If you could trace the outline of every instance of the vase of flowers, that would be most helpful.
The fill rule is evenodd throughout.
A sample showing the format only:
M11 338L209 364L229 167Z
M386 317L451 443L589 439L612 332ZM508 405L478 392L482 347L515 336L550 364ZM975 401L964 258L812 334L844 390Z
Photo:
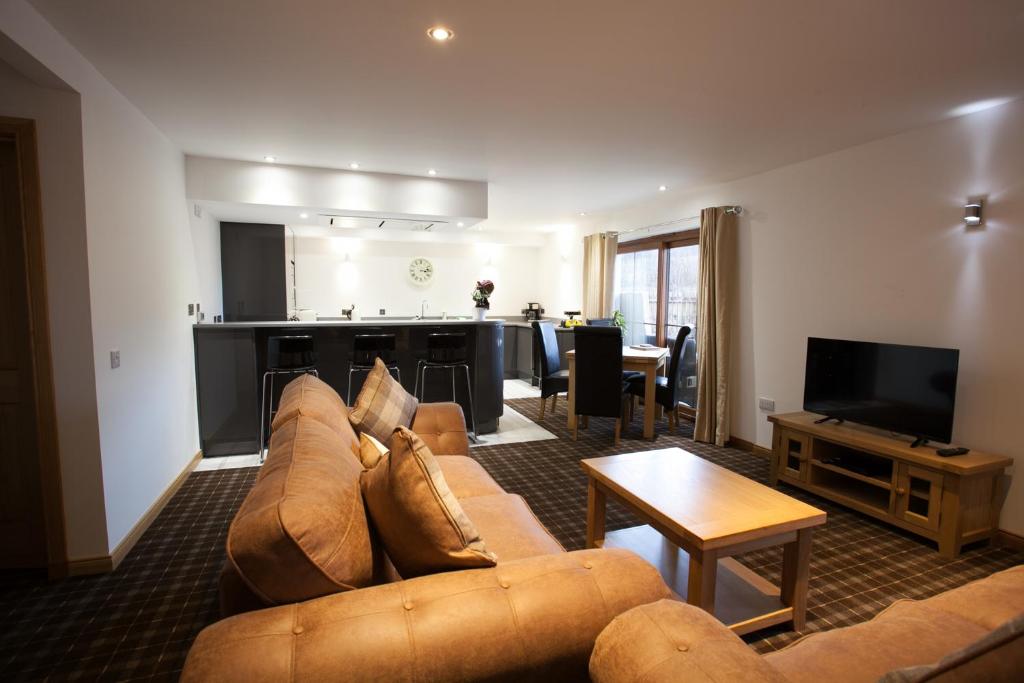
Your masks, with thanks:
M472 293L472 297L475 303L475 319L481 321L485 319L487 310L489 309L489 298L494 290L494 283L488 279L481 281L477 281L476 286Z

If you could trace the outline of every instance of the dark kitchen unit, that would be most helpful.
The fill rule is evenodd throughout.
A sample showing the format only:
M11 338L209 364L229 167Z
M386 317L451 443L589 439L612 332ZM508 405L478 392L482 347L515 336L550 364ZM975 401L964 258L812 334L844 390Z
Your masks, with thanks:
M205 457L254 453L258 451L261 380L266 367L267 337L303 333L313 334L317 347L319 376L342 396L346 396L349 364L355 335L385 332L396 336L396 355L404 388L411 393L414 389L417 361L426 355L427 335L433 332L462 332L466 334L474 410L480 435L496 431L503 408L503 363L505 328L502 320L472 321L408 321L315 322L297 323L275 321L193 325L201 448ZM441 371L428 372L424 401L451 401L452 384L450 374ZM455 383L456 398L469 418L469 399L461 375ZM353 377L353 397L357 394L366 374L361 372ZM276 406L286 379L274 386Z
M504 334L504 379L521 379L535 385L539 385L539 352L532 327L532 321L515 321L506 319ZM568 368L566 353L574 347L573 329L561 327L558 320L551 320L555 328L562 368Z
M224 322L270 321L287 319L287 301L285 231L285 225L227 222L220 222L220 233Z

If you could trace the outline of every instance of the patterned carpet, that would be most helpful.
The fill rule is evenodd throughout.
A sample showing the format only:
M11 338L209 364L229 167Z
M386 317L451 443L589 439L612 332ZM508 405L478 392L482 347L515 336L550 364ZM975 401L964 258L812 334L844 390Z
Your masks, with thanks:
M0 681L41 680L177 680L191 641L203 627L217 619L216 578L224 557L224 538L230 521L252 483L256 468L194 472L118 569L111 574L49 583L31 575L0 575L0 613L5 627L0 632ZM793 488L782 487L785 492L828 511L829 523L816 533L813 543L807 633L865 621L895 599L927 597L1024 561L1024 554L1000 548L970 548L955 560L944 560L930 544ZM749 453L692 442L684 422L677 436L668 434L663 421L658 426L659 437L653 445L639 438L641 414L624 432L620 447L612 446L612 420L594 419L573 443L565 427L565 407L561 400L557 416L549 413L541 426L560 437L556 440L478 447L470 451L506 490L524 495L540 519L569 550L583 547L585 528L586 480L577 462L583 458L676 445L758 481L767 481L768 461ZM781 550L769 549L740 556L741 562L773 582L779 579ZM780 627L746 637L756 650L767 653L799 636ZM623 528L638 523L624 510L609 502L608 530ZM516 399L507 402L525 416L536 420L540 399Z

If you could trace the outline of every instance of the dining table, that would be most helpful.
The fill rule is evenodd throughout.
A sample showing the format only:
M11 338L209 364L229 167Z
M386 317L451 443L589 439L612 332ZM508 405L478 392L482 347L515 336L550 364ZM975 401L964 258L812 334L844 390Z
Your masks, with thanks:
M644 406L643 437L648 440L654 440L654 424L657 412L655 398L656 377L664 370L669 354L669 348L654 347L640 349L630 346L623 346L623 371L641 371L644 375ZM569 350L566 354L569 372L568 405L568 416L567 425L570 430L575 429L578 417L575 411L575 378L577 370L575 359L575 350Z

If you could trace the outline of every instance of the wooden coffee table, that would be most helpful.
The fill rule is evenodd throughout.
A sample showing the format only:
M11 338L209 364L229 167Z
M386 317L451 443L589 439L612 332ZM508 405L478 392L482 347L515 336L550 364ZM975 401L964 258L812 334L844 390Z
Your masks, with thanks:
M588 478L587 547L616 547L630 549L658 567L667 584L689 603L704 608L739 635L791 620L796 631L805 625L812 528L825 523L827 513L678 448L665 449L581 460L581 465ZM776 545L783 545L782 587L777 587L731 558L745 552ZM605 509L608 496L620 501L648 524L605 534Z

